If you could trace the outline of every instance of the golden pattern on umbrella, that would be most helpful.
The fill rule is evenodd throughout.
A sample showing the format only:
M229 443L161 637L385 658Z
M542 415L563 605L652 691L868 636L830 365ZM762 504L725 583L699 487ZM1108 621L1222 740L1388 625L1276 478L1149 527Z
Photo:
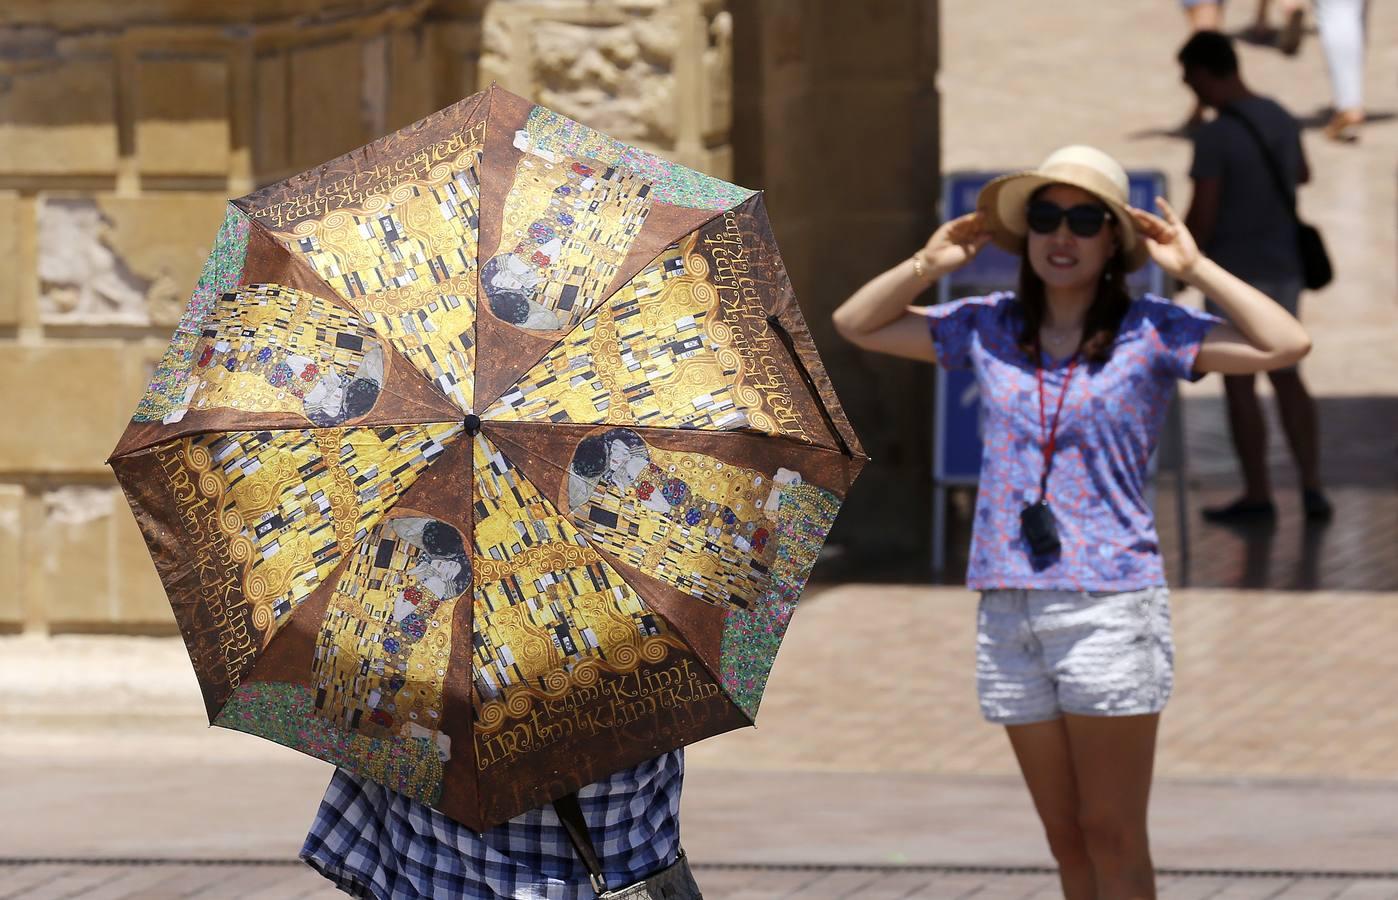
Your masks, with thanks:
M191 655L212 723L257 734L355 771L481 829L659 753L751 722L796 601L864 455L835 398L788 284L759 195L625 145L494 87L341 158L232 202L189 306L111 461L144 533Z

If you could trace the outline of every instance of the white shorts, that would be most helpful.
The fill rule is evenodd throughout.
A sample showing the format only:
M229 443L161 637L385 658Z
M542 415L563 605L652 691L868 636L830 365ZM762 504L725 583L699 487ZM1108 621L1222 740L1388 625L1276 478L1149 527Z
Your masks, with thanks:
M1065 713L1094 716L1123 716L1157 713L1163 709L1173 689L1173 649L1167 588L1162 586L1121 593L1030 590L995 590L984 592L979 603L977 643L977 682L982 714L991 723L1010 725L1052 720Z

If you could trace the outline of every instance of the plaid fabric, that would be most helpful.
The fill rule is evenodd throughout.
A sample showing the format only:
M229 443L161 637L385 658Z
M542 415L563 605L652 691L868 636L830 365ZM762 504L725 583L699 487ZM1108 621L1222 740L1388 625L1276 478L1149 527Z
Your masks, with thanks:
M342 770L336 770L299 856L350 896L380 900L419 898L555 900L590 900L595 897L586 873L551 805L536 809L480 834L437 811ZM678 817L683 770L683 752L676 749L579 790L580 805L604 867L609 886L615 888L636 882L674 862L679 848Z

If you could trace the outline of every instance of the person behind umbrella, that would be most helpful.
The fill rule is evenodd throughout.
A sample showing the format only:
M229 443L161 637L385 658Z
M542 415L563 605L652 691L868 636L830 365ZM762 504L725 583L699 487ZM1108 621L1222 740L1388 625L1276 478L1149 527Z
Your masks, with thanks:
M388 900L404 897L447 897L486 900L529 897L550 900L584 900L593 896L587 873L553 807L538 807L484 832L476 832L419 801L344 768L335 769L299 857L350 896ZM402 542L416 551L412 566L399 581L380 567L367 582L388 588L371 588L353 599L336 597L327 626L320 632L316 657L322 692L331 697L322 713L345 722L358 700L328 689L347 674L369 698L363 733L421 739L445 762L453 750L449 738L431 725L440 710L423 706L420 678L414 680L414 648L420 643L448 639L436 617L443 602L461 598L470 603L473 572L460 531L434 518L412 516L391 519L374 532L372 551L362 555L374 561L385 543ZM610 884L631 884L673 863L679 854L678 809L683 777L683 752L675 749L578 790L579 805L596 841ZM363 633L380 630L370 657L336 653L336 635L341 632ZM372 621L356 620L350 609L367 605ZM331 671L346 664L354 666L349 673Z
M1146 489L1148 466L1176 380L1214 372L1243 374L1292 365L1311 348L1306 331L1284 309L1204 256L1172 208L1159 198L1160 217L1127 205L1127 175L1115 160L1095 149L1075 145L1053 153L1038 169L998 178L982 191L976 212L943 224L917 253L862 287L833 313L836 330L861 348L975 371L983 406L984 448L967 584L980 592L977 643L978 692L984 717L1006 728L1069 898L1154 897L1146 822L1158 718L1171 692L1173 650L1163 566ZM923 309L907 305L937 279L969 263L990 241L1022 257L1018 290ZM1153 296L1129 297L1123 278L1148 260L1217 301L1232 324Z

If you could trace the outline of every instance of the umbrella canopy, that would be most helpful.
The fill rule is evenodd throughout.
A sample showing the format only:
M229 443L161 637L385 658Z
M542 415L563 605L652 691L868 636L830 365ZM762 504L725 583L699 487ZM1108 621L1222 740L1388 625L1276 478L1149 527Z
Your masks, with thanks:
M760 195L672 164L494 87L360 149L232 203L186 313L110 462L132 506L167 591L214 724L257 734L348 769L484 829L660 752L752 722L780 639L842 499L865 459L817 356L777 252Z

